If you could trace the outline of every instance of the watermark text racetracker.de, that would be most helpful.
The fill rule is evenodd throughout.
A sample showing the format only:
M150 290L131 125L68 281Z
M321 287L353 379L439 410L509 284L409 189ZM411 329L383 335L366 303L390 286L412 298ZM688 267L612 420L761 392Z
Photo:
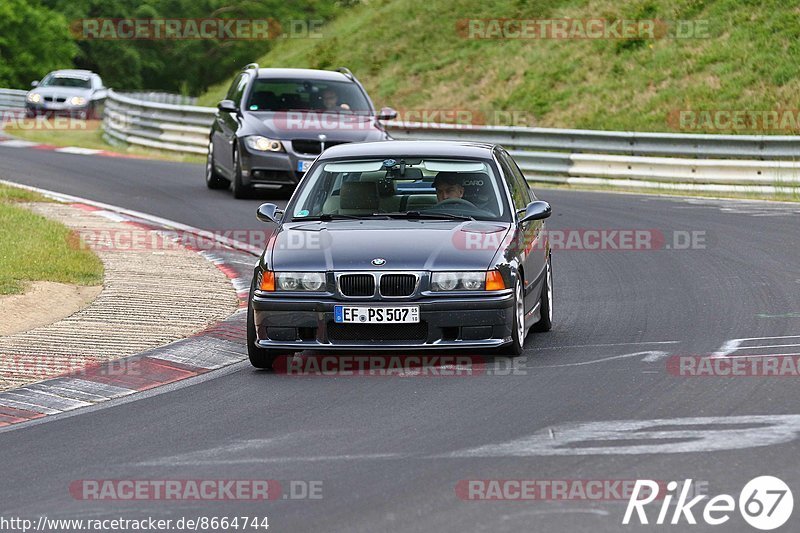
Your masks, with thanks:
M408 108L395 110L396 114L391 120L392 124L398 127L412 127L417 129L438 128L443 123L451 128L468 130L488 125L498 125L532 127L537 124L531 112L516 110L495 110L485 111L481 109L459 108ZM265 118L265 123L280 130L315 134L321 131L339 132L343 131L372 131L374 127L374 117L363 113L328 113L320 111L278 111Z
M668 126L672 129L685 132L718 132L722 133L745 132L770 133L795 133L800 131L800 110L796 109L709 109L705 110L677 109L669 112L666 121Z
M632 479L465 479L457 482L455 488L456 495L463 501L611 501L628 501L635 493L634 489L638 480ZM656 499L663 499L667 492L667 481L658 481L655 488L647 486L644 491L648 495L652 492ZM692 487L696 494L707 494L708 482L699 482Z
M188 248L201 251L224 250L229 248L231 241L243 242L258 248L270 247L292 250L328 250L333 244L331 234L310 232L286 232L282 238L276 239L273 230L227 229L208 231L177 231L132 227L127 229L84 228L73 233L70 243L73 247L98 251L134 252L138 251L173 250ZM575 228L571 229L547 229L515 244L528 249L542 249L546 247L556 251L614 251L703 250L708 247L706 230L680 230L664 231L657 229L619 228ZM453 233L452 246L461 251L475 251L497 249L501 246L514 244L513 239L520 239L522 234L516 234L498 226L484 227L466 227Z
M69 493L75 500L96 501L257 501L282 500L321 500L323 496L323 480L293 480L283 481L271 479L82 479L73 481L69 486Z
M526 375L527 356L511 358L500 356L488 357L476 355L455 355L437 354L431 355L351 354L327 355L280 356L273 364L275 374L302 377L439 377L437 378L492 376L513 376Z
M27 116L24 111L14 110L0 110L0 129L36 131L95 131L99 129L100 125L100 121L83 119L67 114L60 115L54 114L41 114L34 116Z
M40 380L56 377L64 377L81 378L87 376L105 376L109 377L130 376L137 376L143 373L141 361L132 358L114 359L107 360L103 358L74 354L70 355L36 354L0 354L0 372L7 376L24 377Z
M705 230L684 230L664 231L657 229L617 228L576 228L574 229L547 229L540 232L529 242L520 243L527 249L539 249L547 247L555 251L644 251L667 250L701 250L707 248L707 236ZM453 241L456 248L466 250L480 250L495 249L502 244L513 244L512 240L519 237L512 232L506 232L491 228L484 230L467 228L454 234Z
M254 19L242 18L87 18L71 21L70 30L75 38L81 40L220 40L272 40L282 38L322 38L323 19L294 19L281 22L273 18Z
M490 18L488 19L461 19L456 22L456 32L464 39L508 39L531 40L635 40L682 39L707 39L711 37L710 21L705 19L690 20L640 19L619 19L613 20L598 18L575 19L571 18L549 19L543 18L537 19Z
M665 360L668 373L674 376L685 377L723 377L727 378L740 377L800 377L800 356L786 355L749 355L726 356L719 357L674 355Z

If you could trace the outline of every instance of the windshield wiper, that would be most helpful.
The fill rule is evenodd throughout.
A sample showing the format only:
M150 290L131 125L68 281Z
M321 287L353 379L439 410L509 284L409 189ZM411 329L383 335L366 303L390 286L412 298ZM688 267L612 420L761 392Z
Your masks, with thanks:
M292 221L321 221L344 220L359 220L365 218L365 216L358 215L338 214L325 213L317 216L292 217Z
M406 212L400 212L380 213L378 214L393 218L420 219L443 220L455 220L474 221L476 218L465 215L457 215L443 212L439 213L414 211L408 211Z

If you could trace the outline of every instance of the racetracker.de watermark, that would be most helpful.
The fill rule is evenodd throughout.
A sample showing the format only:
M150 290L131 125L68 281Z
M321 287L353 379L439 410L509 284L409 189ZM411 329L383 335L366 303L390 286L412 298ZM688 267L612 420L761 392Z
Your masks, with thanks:
M501 125L527 127L532 127L536 125L535 119L529 112L512 110L502 110L486 111L474 109L439 108L397 109L397 116L391 119L393 126L419 129L437 128L444 124L453 129L471 129L489 125ZM299 111L278 111L265 116L264 121L267 125L282 131L288 131L309 133L349 131L372 131L375 127L375 120L371 115L355 113L335 113L320 111ZM259 110L257 104L250 107L253 112ZM119 122L125 122L122 117Z
M273 364L273 369L276 374L293 376L318 377L461 377L526 375L526 357L491 357L468 355L400 355L366 354L350 355L341 354L337 355L280 356Z
M178 250L187 248L199 251L230 250L230 241L243 242L259 248L265 248L274 232L270 231L242 229L236 229L209 231L180 231L160 230L132 227L124 229L104 229L84 228L73 232L69 242L73 248L90 249L96 252L145 252ZM291 249L321 249L323 240L317 235L315 239L298 237L290 239L281 246Z
M69 484L69 493L75 500L109 501L231 501L306 500L321 500L323 496L323 480L291 480L283 481L271 479L82 479L73 481Z
M472 479L458 481L455 486L455 491L458 498L465 501L611 501L628 500L632 497L637 480L605 479ZM655 499L664 498L667 482L659 482ZM698 493L706 493L707 484L696 486ZM648 496L653 492L648 488Z
M677 109L668 113L666 121L670 129L686 132L751 132L774 133L788 133L800 131L800 109L774 109L770 110L742 109L719 109L705 110Z
M716 357L702 356L676 356L669 357L666 361L666 367L669 374L681 377L783 377L800 377L800 356L785 355L729 356Z
M271 40L289 38L307 38L318 39L324 36L321 29L324 23L323 19L293 19L282 22L272 18L260 19L212 18L88 18L74 20L70 26L71 34L78 40L219 40L223 41L238 40Z
M0 373L6 376L34 378L38 380L56 377L67 377L80 378L86 376L107 376L111 377L128 376L137 376L142 373L141 364L135 359L128 358L109 360L88 356L74 355L0 354Z
M707 236L705 230L684 230L664 231L657 229L616 228L578 228L574 229L550 229L539 232L533 239L516 244L528 250L549 248L555 251L644 251L667 250L701 250L707 247ZM515 239L520 239L524 235L493 228L480 229L467 228L453 234L452 240L455 247L461 250L487 250L496 249L501 246L513 246Z
M0 130L5 129L53 131L94 131L99 129L100 125L100 120L90 120L82 119L66 114L55 114L51 113L41 114L31 117L27 116L24 111L10 110L0 110Z
M671 39L707 39L711 37L710 21L705 19L693 20L639 19L617 19L613 20L601 18L573 19L572 18L546 19L487 18L489 19L461 19L456 22L456 33L466 39L570 40L648 40Z
M585 228L544 230L526 240L526 235L493 226L471 228L467 227L453 233L451 243L455 249L466 252L475 251L496 250L502 246L523 248L528 250L548 248L555 251L595 252L606 251L625 252L629 251L688 250L703 250L707 248L707 233L703 230L682 230L664 231L657 229L615 228ZM333 240L329 232L285 232L277 238L272 230L231 229L208 231L170 231L131 227L124 229L102 229L84 228L73 233L69 244L75 248L90 249L99 252L146 252L187 248L200 251L228 250L232 241L246 243L257 248L304 251L327 250L333 246Z

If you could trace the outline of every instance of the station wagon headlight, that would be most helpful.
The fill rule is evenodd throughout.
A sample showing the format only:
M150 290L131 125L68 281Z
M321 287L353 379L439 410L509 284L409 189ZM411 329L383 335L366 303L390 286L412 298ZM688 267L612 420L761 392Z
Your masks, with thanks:
M86 104L86 98L79 96L73 96L69 101L70 104L74 106L81 106L85 104Z
M283 145L280 141L271 139L262 136L255 135L251 136L245 137L245 145L252 150L259 151L263 151L280 152L284 151Z
M318 291L322 290L325 284L325 276L323 273L311 272L285 272L281 273L275 273L277 289L285 291Z
M29 93L27 96L27 100L32 103L39 103L41 100L41 95L37 93Z
M486 277L486 272L436 272L432 274L431 282L432 290L437 291L468 290L466 291L484 290Z

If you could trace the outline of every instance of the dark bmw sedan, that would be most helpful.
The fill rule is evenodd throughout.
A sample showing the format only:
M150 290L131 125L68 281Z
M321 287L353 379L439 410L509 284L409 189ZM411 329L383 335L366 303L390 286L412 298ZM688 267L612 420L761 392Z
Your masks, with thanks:
M485 348L519 356L528 330L548 331L552 325L553 289L550 250L542 221L552 213L549 204L537 199L512 157L501 146L479 143L397 141L343 145L330 148L319 156L302 181L283 212L271 203L259 207L258 219L278 225L255 270L248 310L248 347L251 364L259 368L269 368L278 356L304 350L341 350Z

